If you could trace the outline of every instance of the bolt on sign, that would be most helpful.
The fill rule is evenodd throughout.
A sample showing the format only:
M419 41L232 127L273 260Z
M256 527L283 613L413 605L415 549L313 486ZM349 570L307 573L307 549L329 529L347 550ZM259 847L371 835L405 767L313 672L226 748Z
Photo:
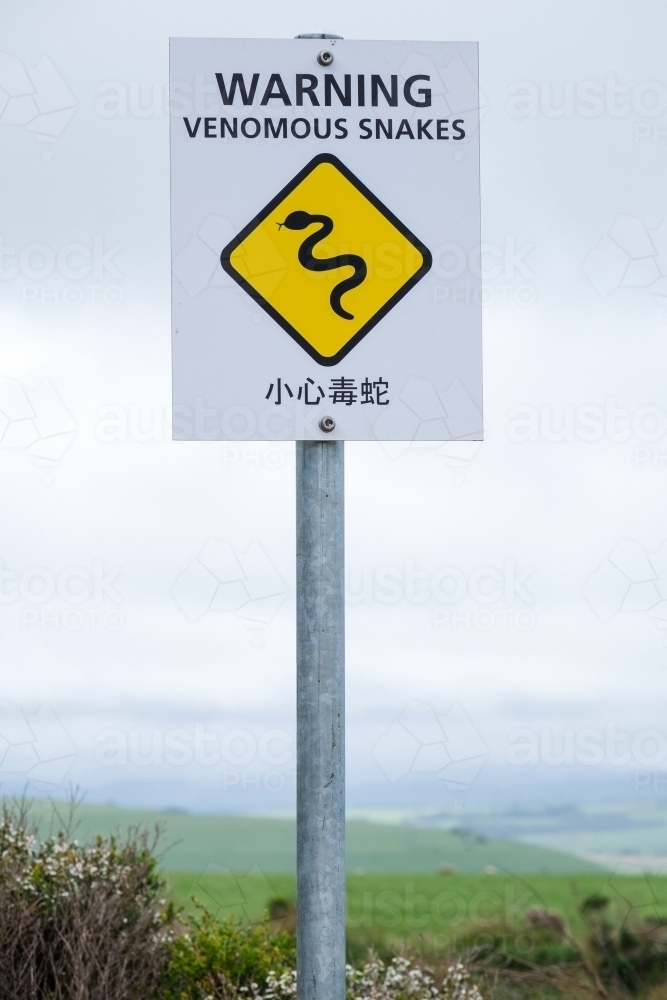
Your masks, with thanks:
M479 172L479 105L476 43L363 42L332 39L260 40L172 39L170 47L171 139L172 321L174 437L181 440L310 439L389 440L480 440L482 436L481 271Z

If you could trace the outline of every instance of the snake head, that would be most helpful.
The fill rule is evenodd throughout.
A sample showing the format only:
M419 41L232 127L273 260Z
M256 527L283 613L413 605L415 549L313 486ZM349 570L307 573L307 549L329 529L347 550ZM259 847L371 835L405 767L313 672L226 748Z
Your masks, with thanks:
M290 213L282 223L277 223L279 229L283 226L291 230L302 230L307 228L313 220L309 213L302 211L295 211Z

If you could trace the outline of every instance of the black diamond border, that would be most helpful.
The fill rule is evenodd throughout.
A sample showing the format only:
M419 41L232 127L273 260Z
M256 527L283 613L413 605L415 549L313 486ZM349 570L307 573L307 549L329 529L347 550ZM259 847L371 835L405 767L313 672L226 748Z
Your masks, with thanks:
M432 255L426 246L333 154L324 153L314 157L294 177L241 231L221 252L220 261L225 272L239 284L318 364L328 367L338 364L430 269L432 265ZM233 267L230 260L231 254L245 239L275 208L291 192L321 163L329 163L338 169L394 226L422 255L423 262L420 268L356 334L335 356L326 357L318 353L305 338L251 285Z

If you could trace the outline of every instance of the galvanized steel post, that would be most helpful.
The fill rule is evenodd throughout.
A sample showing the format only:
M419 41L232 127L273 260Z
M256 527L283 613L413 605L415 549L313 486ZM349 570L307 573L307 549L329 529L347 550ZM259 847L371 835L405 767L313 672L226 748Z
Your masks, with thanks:
M344 665L344 441L296 441L297 580L297 1000L345 1000L345 908Z

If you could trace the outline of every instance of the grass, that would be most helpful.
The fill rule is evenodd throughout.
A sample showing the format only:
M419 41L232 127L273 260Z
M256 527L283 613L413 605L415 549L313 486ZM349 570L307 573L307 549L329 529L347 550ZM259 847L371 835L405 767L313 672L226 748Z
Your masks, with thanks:
M667 877L636 877L601 873L572 876L538 875L529 876L460 874L454 875L384 874L349 875L347 882L347 923L349 940L360 945L365 943L388 948L398 944L429 953L447 953L462 936L474 936L481 941L494 927L521 927L526 909L537 908L560 912L576 936L586 931L579 907L585 898L599 893L610 900L610 917L616 923L653 916L667 916ZM242 920L260 920L270 899L278 897L293 901L296 895L294 875L232 874L211 869L203 874L171 872L168 876L172 898L192 913L196 909L195 900L219 918L232 914Z
M407 950L441 973L453 957L463 957L480 978L485 1000L573 999L628 996L623 983L647 1000L667 1000L665 985L667 945L667 878L654 875L635 876L607 871L581 859L510 840L507 826L500 837L490 828L473 832L449 827L356 821L348 822L347 936L349 960L360 962L372 946L383 959ZM158 824L164 827L162 867L168 870L169 894L186 926L185 912L197 913L202 906L216 919L235 917L243 924L256 924L268 912L274 916L268 928L230 928L235 934L294 928L294 821L289 819L191 814L81 805L76 812L78 840ZM63 825L47 803L36 802L31 813L45 835ZM566 818L571 825L592 823L569 810ZM515 836L522 836L522 817L511 816ZM589 927L582 918L582 904L588 899Z
M200 815L182 812L122 808L113 806L93 806L83 803L77 809L78 834L81 839L99 833L106 835L138 825L153 827L157 822L164 827L162 867L173 871L190 872L225 869L236 872L248 872L255 869L265 872L295 872L295 820L227 815ZM439 828L351 821L347 825L347 865L350 872L361 869L368 873L396 873L435 874L441 865L453 865L461 873L483 873L488 865L517 874L542 873L582 875L602 870L593 863L561 852L493 836ZM50 803L37 800L32 805L32 814L45 834L52 821Z

